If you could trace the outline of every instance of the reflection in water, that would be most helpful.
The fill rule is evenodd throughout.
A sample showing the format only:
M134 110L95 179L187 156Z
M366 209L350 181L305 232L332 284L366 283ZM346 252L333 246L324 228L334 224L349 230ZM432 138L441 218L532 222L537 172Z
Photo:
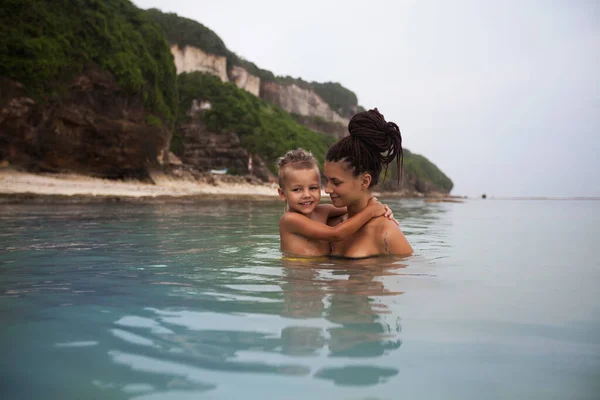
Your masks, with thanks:
M228 272L229 276L218 292L240 290L239 299L231 293L226 303L227 313L222 310L223 302L201 302L203 310L146 307L142 314L121 316L109 331L113 338L119 340L108 353L113 363L128 367L137 372L161 374L168 379L153 383L156 390L173 392L174 386L200 392L222 388L224 372L235 373L238 379L247 374L268 382L268 375L277 375L278 379L307 378L332 382L337 386L368 386L382 383L399 373L397 368L383 364L377 360L401 347L399 316L391 311L387 301L403 293L388 290L384 285L385 278L395 276L406 266L399 260L381 258L366 260L278 260L283 273L277 280L280 284L228 284L238 278L246 277L234 269ZM256 298L277 296L279 308L273 309L270 301L253 302L263 308L250 311L245 305L249 292ZM187 300L194 290L186 289ZM184 274L189 280L194 278L189 272ZM197 293L197 298L202 300L203 294Z
M465 204L426 204L421 201L382 199L393 209L417 254L405 260L384 259L355 260L331 259L302 261L281 259L277 230L281 203L217 202L157 205L0 206L0 321L0 394L6 399L257 399L476 398L597 398L600 355L598 305L594 282L598 281L598 259L585 249L597 242L599 207L597 202L472 202ZM555 233L550 224L569 234L564 246L553 248ZM518 250L507 253L495 245L500 242Z
M300 319L322 317L336 325L328 328L297 326L288 326L282 332L283 352L290 355L316 356L321 349L328 348L328 357L366 358L379 357L388 352L399 348L401 344L400 334L401 328L399 316L394 316L385 304L376 302L382 296L395 296L403 293L388 291L379 277L394 275L394 270L405 267L396 260L383 258L356 260L334 259L318 264L309 260L288 259L284 258L282 262L286 275L282 286L284 297L284 307L282 315ZM372 385L398 373L397 369L362 366L345 366L337 368L326 367L316 372L315 377L331 380L340 385Z
M33 368L39 386L31 387L30 398L43 398L44 389L60 382L82 398L156 398L207 393L224 398L259 398L267 386L275 398L289 398L290 391L320 393L325 398L349 397L357 386L390 390L383 383L400 374L393 357L401 348L399 315L394 303L402 293L388 288L404 270L403 260L382 258L362 260L327 259L315 260L282 260L277 232L280 204L241 203L236 205L207 203L189 205L97 206L76 206L59 212L23 206L0 218L7 224L2 237L8 250L0 259L7 277L0 285L0 294L10 300L0 310L11 316L15 329L5 332L3 339L26 355L9 354L14 365L0 366L1 372L18 375ZM407 220L418 222L425 210L408 208ZM72 383L65 384L65 376L73 377Z
M398 370L394 368L383 368L372 366L347 366L349 367L333 368L324 368L318 372L315 376L322 379L330 380L339 385L362 386L373 385L384 382L389 378L398 374Z

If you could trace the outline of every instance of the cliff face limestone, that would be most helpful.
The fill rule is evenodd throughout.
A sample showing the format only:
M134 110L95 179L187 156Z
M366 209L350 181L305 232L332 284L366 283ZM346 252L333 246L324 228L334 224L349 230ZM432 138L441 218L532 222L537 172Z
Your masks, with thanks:
M209 54L196 47L186 46L180 49L178 45L171 45L170 50L173 55L176 68L178 74L185 72L192 72L197 71L210 73L219 77L224 82L229 81L227 71L227 62L226 57Z
M348 131L347 124L344 124L327 121L319 117L308 116L294 115L294 119L299 123L308 128L314 131L330 135L337 139L340 139L347 135L348 135Z
M198 48L190 46L180 47L174 44L170 47L175 63L178 74L185 72L206 72L217 76L224 82L232 81L238 87L247 91L252 94L278 106L291 113L307 117L318 117L326 121L346 126L350 120L341 116L335 111L318 95L312 90L299 87L295 84L281 84L272 81L264 82L241 67L233 66L228 70L226 57L209 54Z
M129 177L146 179L150 168L158 166L167 150L170 138L169 129L146 122L143 100L140 95L125 95L110 73L100 70L89 70L66 85L67 91L61 97L41 104L24 95L25 91L21 85L7 78L0 79L0 158L29 169L62 172L74 172L109 178Z
M230 71L230 75L231 79L237 86L237 87L245 90L257 97L259 97L260 93L260 78L250 74L244 68L237 66L233 66Z
M228 71L226 57L207 53L198 48L190 46L186 46L182 49L177 45L171 45L170 49L173 56L176 68L178 74L185 72L205 72L219 77L224 82L232 81L238 87L247 91L255 96L259 97L260 93L260 78L249 73L243 68L238 66L234 66Z
M307 116L319 117L327 121L347 125L349 120L340 116L339 114L332 110L324 100L314 92L308 89L301 88L294 84L286 85L282 85L275 82L263 82L261 89L261 97L265 100L279 106L290 113Z

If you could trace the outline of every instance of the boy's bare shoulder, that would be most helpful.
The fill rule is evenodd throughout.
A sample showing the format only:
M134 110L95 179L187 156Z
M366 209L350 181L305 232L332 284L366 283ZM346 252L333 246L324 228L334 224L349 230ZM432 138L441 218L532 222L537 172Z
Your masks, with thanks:
M305 217L295 212L285 211L287 212L284 212L280 219L280 223L284 223L284 222L293 220L297 220L297 218L300 218Z
M303 214L291 211L287 211L281 216L280 221L280 226L281 224L290 223L296 223L304 221L312 218L310 218Z

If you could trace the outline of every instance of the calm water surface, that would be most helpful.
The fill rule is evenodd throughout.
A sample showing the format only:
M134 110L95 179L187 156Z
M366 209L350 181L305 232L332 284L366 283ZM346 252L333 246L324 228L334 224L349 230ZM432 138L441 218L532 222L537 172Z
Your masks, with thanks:
M414 257L355 261L329 259L306 261L281 259L277 227L281 203L224 202L177 205L0 205L0 397L4 399L455 399L597 399L600 392L600 201L472 200L462 204L427 204L421 201L387 199L415 251Z

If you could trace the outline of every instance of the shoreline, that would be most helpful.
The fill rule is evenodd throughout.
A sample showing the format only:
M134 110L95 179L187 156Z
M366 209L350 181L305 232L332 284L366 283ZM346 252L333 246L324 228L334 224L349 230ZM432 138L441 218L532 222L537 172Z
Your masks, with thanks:
M169 176L162 173L152 174L153 184L134 180L120 181L68 173L33 173L4 168L0 168L0 204L34 203L38 204L53 203L153 203L180 202L194 202L204 200L233 200L274 201L279 199L276 187L272 184L249 182L244 178L215 176L202 179Z
M71 173L31 173L7 167L0 167L0 204L58 204L145 203L152 204L175 203L191 203L205 201L280 201L276 183L264 183L251 176L210 175L206 174L201 177L193 177L188 175L176 176L159 172L151 173L154 184L135 180L118 181ZM440 194L423 195L404 192L376 192L375 196L420 199L427 201L452 201L459 197ZM323 194L324 200L328 196Z
M91 195L72 195L25 193L4 193L0 192L0 205L33 204L41 205L46 204L58 205L65 204L131 204L191 204L209 201L232 202L246 201L259 202L278 202L280 199L270 196L263 195L241 194L237 195L227 194L211 194L172 196L167 195L155 196L126 196L104 195L97 196Z

